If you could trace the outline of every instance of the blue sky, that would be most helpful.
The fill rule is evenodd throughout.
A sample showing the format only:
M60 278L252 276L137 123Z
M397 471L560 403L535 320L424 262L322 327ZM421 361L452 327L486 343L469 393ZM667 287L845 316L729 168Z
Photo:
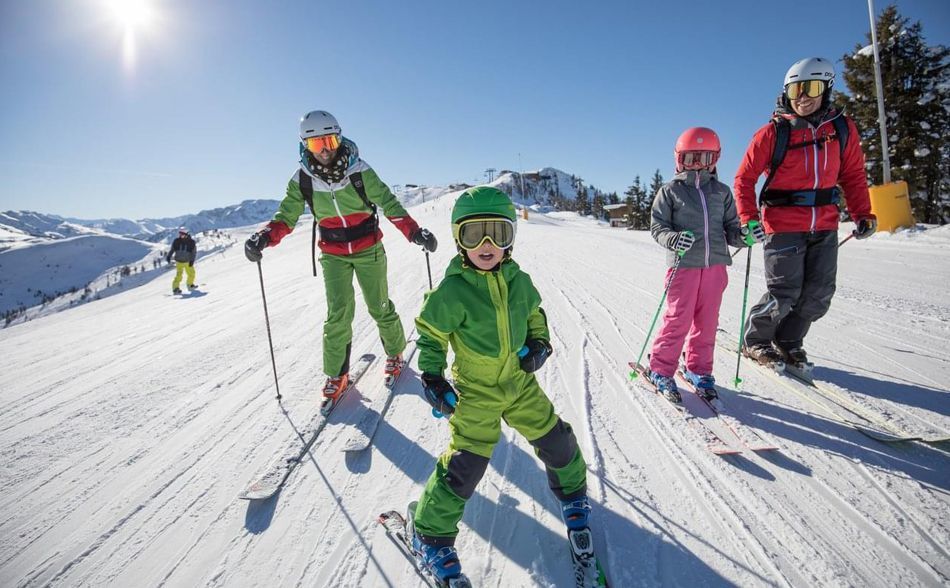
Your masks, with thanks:
M723 141L721 176L728 184L753 131L767 120L787 67L798 58L816 55L838 60L864 38L869 26L866 0L618 2L463 2L152 0L155 19L134 31L135 65L125 59L123 29L111 18L107 0L0 0L0 210L24 209L85 218L171 216L235 203L248 198L280 198L297 161L297 123L303 112L320 107L334 113L366 159L389 184L475 182L487 167L518 169L520 156L525 169L553 166L578 175L602 189L622 191L637 174L647 177L657 168L670 176L673 144L680 131L696 124L715 128ZM950 44L950 1L908 0L897 3L902 15L921 21L929 44Z

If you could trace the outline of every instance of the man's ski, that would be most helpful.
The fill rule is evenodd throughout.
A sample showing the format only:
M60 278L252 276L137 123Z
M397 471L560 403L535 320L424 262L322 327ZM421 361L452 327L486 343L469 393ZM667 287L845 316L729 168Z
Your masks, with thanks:
M427 571L419 566L411 545L410 526L406 518L399 511L391 510L378 515L377 522L383 526L388 537L411 563L421 578L432 588L471 588L472 584L464 574L458 578L451 579L448 583L442 582L433 576ZM409 514L414 506L411 502Z
M709 400L699 393L696 388L685 376L681 367L677 372L686 388L694 393L747 448L753 451L775 451L780 449L777 444L767 439L765 435L756 430L749 427L727 412L726 406L720 398Z
M326 424L330 413L339 404L339 400L349 392L362 376L375 361L375 356L371 354L365 354L352 366L349 372L349 381L347 387L327 413L318 412L307 425L297 432L292 442L288 444L282 454L270 464L267 470L240 494L239 498L247 500L262 500L270 498L280 490L294 469L307 455L311 447Z
M700 436L708 450L717 455L739 454L742 452L723 440L699 418L689 412L680 404L671 402L663 395L659 393L649 378L649 371L640 364L630 361L629 366L634 369L644 387L668 402Z
M922 441L921 437L905 434L901 431L897 431L891 426L882 427L866 417L836 403L836 405L847 410L865 422L858 422L842 416L816 400L791 383L794 382L813 392L817 391L822 397L827 399L813 383L797 378L794 371L773 369L743 356L749 364L757 367L761 373L766 374L789 391L820 408L833 420L856 430L868 437L883 443L895 443L913 441ZM739 353L734 340L724 331L720 330L720 334L726 335L726 337L717 337L717 345L733 354Z
M403 375L407 370L416 350L416 339L411 339L403 352L404 364L402 370L393 382L387 386L383 392L376 394L361 418L352 431L342 449L346 452L361 452L369 447L380 423L390 407L397 386Z

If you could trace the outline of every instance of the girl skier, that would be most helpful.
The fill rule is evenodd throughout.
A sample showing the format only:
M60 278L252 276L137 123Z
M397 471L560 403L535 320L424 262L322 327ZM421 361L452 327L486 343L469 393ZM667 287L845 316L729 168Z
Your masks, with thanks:
M659 392L675 403L681 401L674 376L685 340L686 345L684 375L706 399L716 398L715 380L712 374L715 341L721 299L728 281L726 267L732 263L727 244L740 248L747 244L742 238L734 200L729 187L718 181L715 168L721 152L718 135L710 128L694 127L686 130L678 138L674 149L676 175L657 192L652 208L651 234L658 243L668 249L668 303L661 327L654 341L650 357L649 378Z

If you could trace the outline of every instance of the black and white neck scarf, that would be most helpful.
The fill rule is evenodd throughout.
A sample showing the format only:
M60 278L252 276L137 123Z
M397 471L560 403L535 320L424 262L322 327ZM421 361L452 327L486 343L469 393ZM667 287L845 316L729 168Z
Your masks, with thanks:
M325 166L309 153L307 154L310 171L329 184L339 183L345 177L349 159L349 151L346 145L341 144L334 159L329 164Z

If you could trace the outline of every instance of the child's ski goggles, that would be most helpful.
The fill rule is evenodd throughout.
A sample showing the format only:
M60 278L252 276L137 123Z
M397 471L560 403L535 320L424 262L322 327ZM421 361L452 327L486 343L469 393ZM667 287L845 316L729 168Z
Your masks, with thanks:
M816 98L823 95L827 88L827 82L824 80L808 80L804 81L790 83L785 86L785 92L790 100L794 100L798 99L803 95L812 98Z
M454 239L462 248L469 251L477 249L487 240L500 249L506 249L512 245L515 237L516 229L515 223L506 218L483 218L464 219L453 226Z
M679 154L680 163L685 169L703 168L710 167L718 160L719 154L713 151L686 151Z
M306 143L308 150L314 153L318 153L324 149L332 151L338 148L340 144L340 136L336 134L327 135L307 138Z

